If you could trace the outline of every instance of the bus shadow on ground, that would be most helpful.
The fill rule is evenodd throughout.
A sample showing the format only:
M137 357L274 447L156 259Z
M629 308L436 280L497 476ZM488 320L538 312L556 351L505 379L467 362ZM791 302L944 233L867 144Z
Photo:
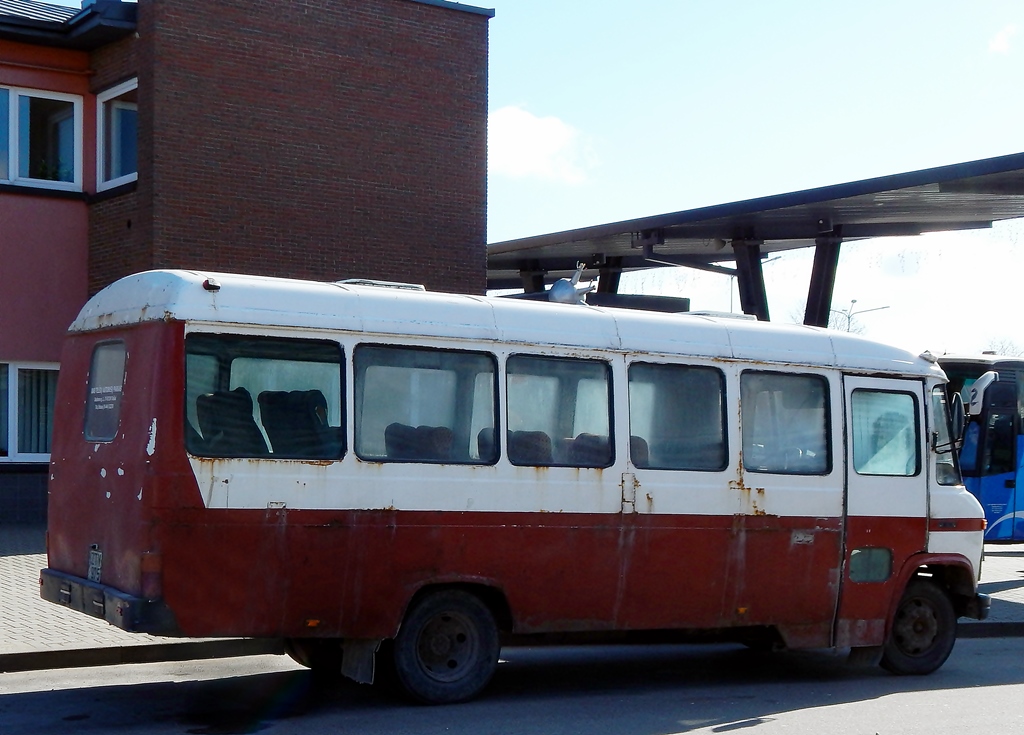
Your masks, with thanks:
M867 701L901 693L1024 684L1024 668L983 665L1001 642L961 641L944 667L929 677L894 677L875 667L849 667L839 655L823 652L760 653L733 646L609 646L506 649L493 681L479 699L460 705L423 707L411 704L383 686L362 686L343 681L324 682L304 670L280 671L199 681L177 681L0 695L0 711L30 715L23 729L14 726L8 733L95 732L146 724L175 725L190 735L230 735L260 732L283 720L303 719L302 727L311 731L443 733L542 733L599 732L617 735L665 735L706 728L721 732L750 727L799 710Z
M14 525L2 524L0 528L0 557L42 554L46 553L46 527L34 525Z

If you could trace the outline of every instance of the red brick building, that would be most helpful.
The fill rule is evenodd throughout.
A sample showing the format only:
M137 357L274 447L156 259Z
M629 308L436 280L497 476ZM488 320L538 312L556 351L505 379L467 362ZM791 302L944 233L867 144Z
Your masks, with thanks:
M433 290L483 293L485 286L487 27L492 11L442 0L312 0L300 3L229 0L86 1L81 10L26 0L0 0L0 520L36 520L44 508L52 398L63 332L87 297L120 276L152 268L192 268L329 280L358 277L420 282Z

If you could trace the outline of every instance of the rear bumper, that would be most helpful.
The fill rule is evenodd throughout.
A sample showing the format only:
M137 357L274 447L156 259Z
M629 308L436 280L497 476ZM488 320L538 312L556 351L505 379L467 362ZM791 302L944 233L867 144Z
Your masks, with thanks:
M978 593L973 597L968 599L963 612L961 616L977 620L985 620L989 615L991 607L991 597L986 594Z
M42 570L40 576L40 595L45 600L104 620L113 625L126 631L168 636L182 636L171 610L160 600L148 600L127 594L109 586L47 568Z

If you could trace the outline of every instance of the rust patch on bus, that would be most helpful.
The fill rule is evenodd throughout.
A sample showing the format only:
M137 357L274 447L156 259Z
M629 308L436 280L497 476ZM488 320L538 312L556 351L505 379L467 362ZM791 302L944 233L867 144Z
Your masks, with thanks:
M740 491L746 500L746 504L750 507L753 515L762 516L768 515L767 511L762 507L758 505L759 501L763 504L766 493L764 487L754 487L748 486L745 482L744 472L741 454L737 468L737 479L729 481L729 488Z

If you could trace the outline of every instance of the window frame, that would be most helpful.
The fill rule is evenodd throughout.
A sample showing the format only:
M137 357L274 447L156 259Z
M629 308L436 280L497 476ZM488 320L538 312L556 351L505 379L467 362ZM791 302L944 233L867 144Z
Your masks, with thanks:
M505 455L510 464L517 467L560 467L576 469L597 469L602 470L614 466L618 456L615 401L616 397L616 375L613 362L602 356L586 355L542 354L533 352L513 352L505 357L502 371L504 383L504 404L502 408L506 416L506 422L504 442L506 448ZM513 461L512 453L507 450L511 433L518 430L513 429L510 417L511 389L510 391L511 378L519 373L510 371L509 366L518 360L534 360L539 362L586 363L601 366L607 386L606 398L609 454L607 463L601 464L582 464L565 461L555 461L554 455L550 463L537 464L529 461ZM553 445L560 437L548 436Z
M88 377L86 384L85 409L83 417L82 436L86 442L98 444L107 444L115 441L120 428L121 414L121 402L123 398L123 387L127 376L128 362L128 348L124 340L120 339L101 340L94 344L90 358ZM89 434L92 415L91 407L95 404L92 392L95 386L94 381L96 377L96 359L100 350L112 346L121 346L121 369L120 384L121 392L117 396L116 401L117 420L114 424L114 431L109 437Z
M922 454L922 433L924 429L921 422L921 413L922 407L917 394L909 390L896 390L885 388L871 388L859 386L850 391L850 424L849 428L851 451L851 467L854 473L863 477L871 477L910 478L919 477L924 469L924 458ZM857 439L854 429L854 397L859 394L881 394L910 397L911 401L914 433L913 444L915 455L915 464L913 473L865 472L863 466L858 466L856 461Z
M639 359L628 363L626 372L627 406L629 411L628 422L630 429L630 456L632 461L633 416L634 416L632 397L629 393L634 367L645 368L645 367L664 368L671 370L695 370L713 372L718 379L720 390L721 410L720 421L723 462L718 467L673 467L650 464L640 469L669 472L721 472L728 468L730 460L730 429L728 421L729 391L728 378L725 371L718 366L695 363L658 362L649 360Z
M483 349L470 349L418 344L370 342L360 342L351 347L352 419L352 451L360 461L384 464L441 464L467 466L494 466L502 456L499 439L501 432L500 384L502 369L498 356L492 351ZM485 460L466 461L451 459L446 460L379 456L365 453L360 445L360 437L365 385L365 369L360 370L360 356L371 350L383 350L443 353L451 355L471 355L488 359L492 366L491 404L495 442L493 455ZM382 366L382 363L372 363L364 367Z
M84 101L82 96L72 94L5 85L0 85L0 90L8 92L8 178L0 178L0 183L35 188L82 192L84 179L83 172ZM21 134L19 123L20 99L25 97L72 103L73 137L73 176L71 181L57 181L20 176L21 154L20 148Z
M107 103L131 91L138 89L138 81L137 77L114 86L98 94L96 98L96 112L97 116L96 137L96 191L103 191L137 181L138 177L137 164L135 171L118 177L107 179L107 140L106 129L108 122L106 112ZM137 103L121 103L132 104L137 112ZM138 150L138 145L136 140L136 155Z
M25 370L45 370L59 373L59 363L39 362L1 362L8 369L7 402L7 411L0 415L0 421L6 421L8 429L8 454L0 457L0 464L26 463L33 463L44 464L50 461L50 453L23 453L19 451L19 419L20 415L18 399L19 389L18 383L20 371ZM53 428L51 426L51 445Z
M743 471L761 475L776 475L790 477L824 477L832 474L835 468L835 441L833 434L832 386L827 375L815 372L786 371L774 369L744 368L739 373L740 426L739 439L739 451L744 459ZM745 461L750 453L747 446L747 428L749 423L746 412L746 402L743 397L744 389L744 380L747 375L756 375L792 378L813 379L819 382L823 388L823 420L822 424L825 458L825 469L818 471L783 470L775 468L763 469L747 465Z
M343 460L349 451L347 436L347 369L348 351L342 343L334 339L275 334L208 331L198 330L187 333L182 365L185 383L182 395L183 429L185 433L184 449L192 457L222 460L243 459L247 461L259 460L312 462L338 462ZM216 360L217 376L214 392L230 391L231 365L236 359L261 359L291 362L317 362L313 361L291 360L285 357L246 354L246 350L252 342L273 342L276 349L282 349L285 343L313 345L336 352L337 361L319 363L339 366L338 413L339 426L330 428L336 429L341 442L336 452L332 451L326 456L310 453L275 452L258 405L258 395L248 391L255 410L259 410L261 415L260 422L254 424L266 443L267 453L233 452L228 453L212 451L207 447L190 445L189 430L201 429L192 425L190 418L188 356L211 356ZM192 349L197 338L201 342L209 341L214 349ZM232 345L243 345L239 349Z

